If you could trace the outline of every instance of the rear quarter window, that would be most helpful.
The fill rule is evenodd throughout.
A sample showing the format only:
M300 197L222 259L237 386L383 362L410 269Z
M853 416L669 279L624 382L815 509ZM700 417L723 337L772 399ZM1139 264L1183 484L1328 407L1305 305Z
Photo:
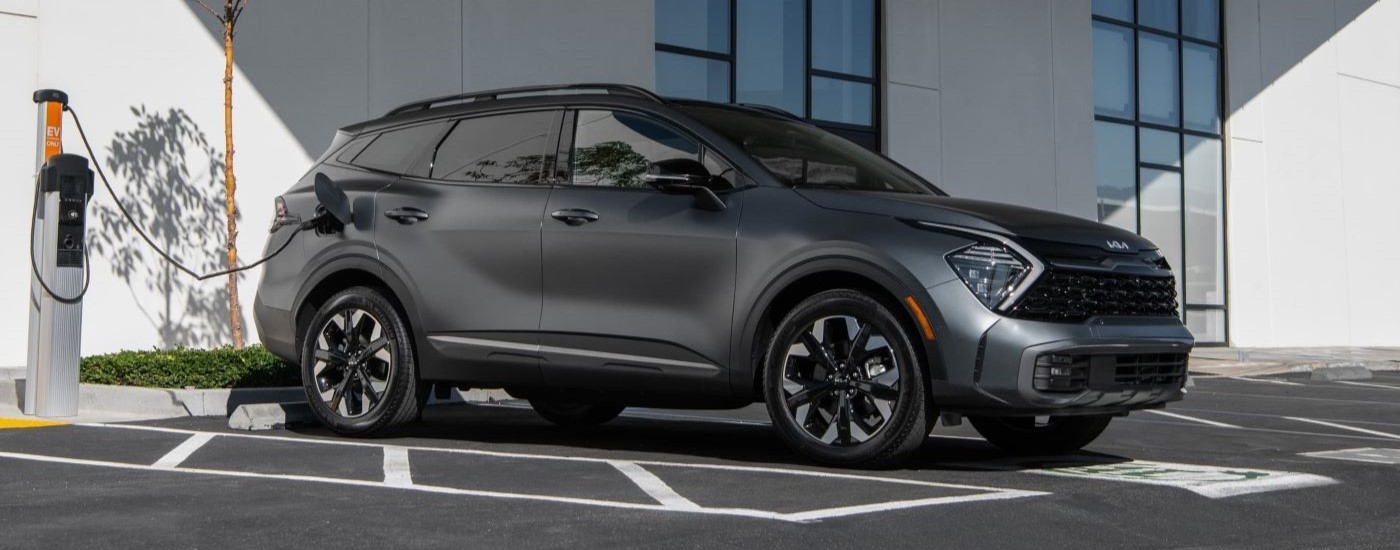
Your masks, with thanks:
M353 165L366 168L400 174L407 173L417 160L433 148L443 131L445 123L437 122L383 132L376 137L348 162ZM345 162L345 153L336 159Z

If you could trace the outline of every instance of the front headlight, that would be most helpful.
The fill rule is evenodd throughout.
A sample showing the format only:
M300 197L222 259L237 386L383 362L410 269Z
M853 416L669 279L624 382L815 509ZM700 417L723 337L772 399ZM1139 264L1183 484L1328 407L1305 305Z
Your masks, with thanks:
M978 244L959 250L947 256L947 261L973 294L987 307L994 310L1024 282L1030 269L1028 264L1005 247L991 244Z

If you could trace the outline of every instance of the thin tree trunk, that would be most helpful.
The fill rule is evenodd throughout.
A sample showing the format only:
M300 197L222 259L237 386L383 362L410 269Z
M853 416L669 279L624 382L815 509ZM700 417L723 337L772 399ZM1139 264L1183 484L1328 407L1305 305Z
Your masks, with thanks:
M236 183L234 171L233 118L232 89L234 62L233 23L231 4L232 0L226 0L226 16L224 22L224 38L225 58L224 87L225 155L227 250L227 265L229 270L237 267L237 228L235 195ZM245 346L238 286L238 273L229 273L227 287L229 306L230 324L234 349L241 349Z

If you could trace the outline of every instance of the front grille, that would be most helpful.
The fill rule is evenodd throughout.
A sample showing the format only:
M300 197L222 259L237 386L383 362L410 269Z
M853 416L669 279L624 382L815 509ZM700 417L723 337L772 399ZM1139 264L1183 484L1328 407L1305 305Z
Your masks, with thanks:
M1051 270L1038 279L1008 315L1021 319L1057 322L1080 322L1094 316L1178 317L1174 276L1149 276L1079 271L1061 271Z
M1103 355L1053 353L1039 356L1035 364L1033 376L1033 386L1036 390L1053 393L1075 393L1089 389L1108 391L1128 389L1143 389L1181 387L1187 374L1188 353L1147 353Z

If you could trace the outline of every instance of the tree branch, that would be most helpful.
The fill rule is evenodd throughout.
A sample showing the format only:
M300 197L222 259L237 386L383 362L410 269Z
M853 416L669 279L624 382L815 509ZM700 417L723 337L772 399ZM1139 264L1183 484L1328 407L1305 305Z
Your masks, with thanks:
M249 0L241 0L236 2L232 17L233 24L236 25L238 20L241 16L244 10L247 7Z
M192 0L202 7L209 13L214 17L221 22L225 20L203 0Z

